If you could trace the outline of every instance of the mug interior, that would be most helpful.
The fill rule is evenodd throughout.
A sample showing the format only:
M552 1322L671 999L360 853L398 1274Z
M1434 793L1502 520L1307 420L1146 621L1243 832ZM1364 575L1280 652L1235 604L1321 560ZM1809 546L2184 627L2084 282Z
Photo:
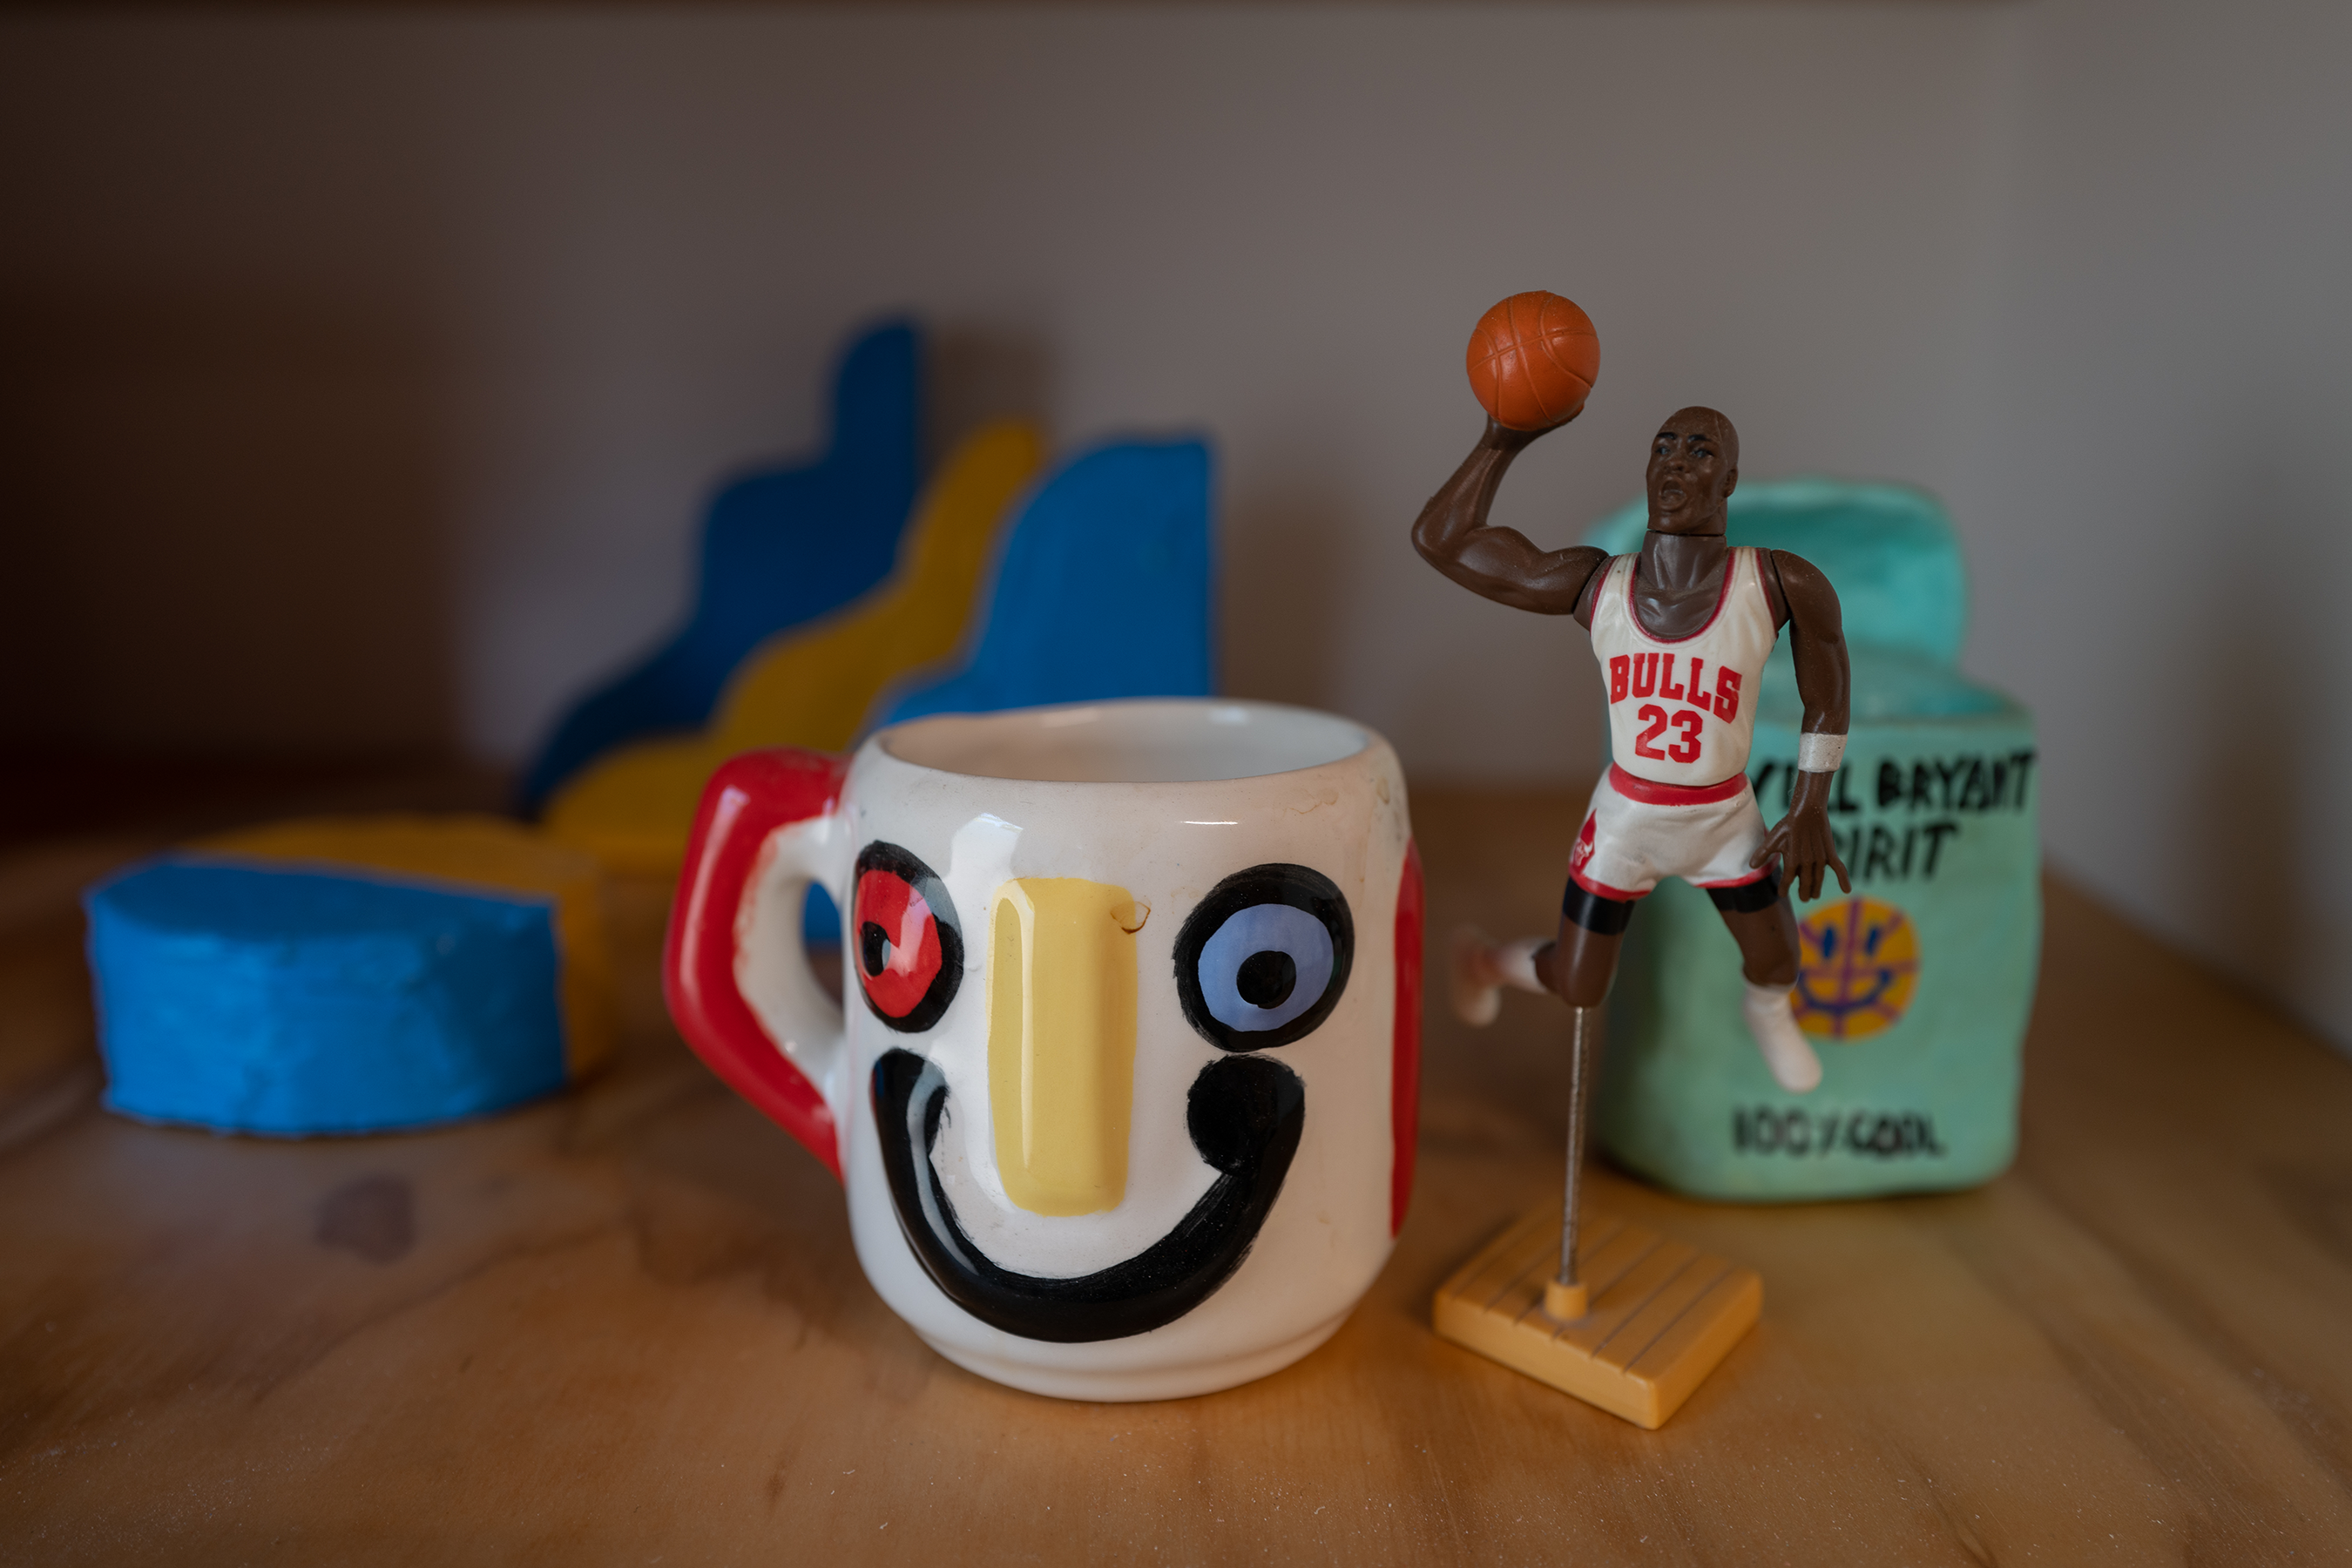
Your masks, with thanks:
M1244 779L1320 766L1359 754L1370 743L1368 731L1343 719L1313 710L1273 704L1199 700L1140 700L973 715L945 715L909 721L877 737L881 749L900 761L944 772L999 779L1062 783L1172 784Z

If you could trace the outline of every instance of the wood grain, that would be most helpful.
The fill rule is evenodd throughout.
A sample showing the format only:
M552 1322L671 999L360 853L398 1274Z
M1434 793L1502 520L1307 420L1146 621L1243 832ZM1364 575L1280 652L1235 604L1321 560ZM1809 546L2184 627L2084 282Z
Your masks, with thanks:
M1558 1287L1562 1205L1539 1205L1489 1243L1439 1289L1433 1302L1433 1328L1444 1337L1650 1430L1664 1424L1757 1322L1763 1291L1754 1270L1590 1209L1577 1251L1580 1281L1572 1293ZM1555 1318L1549 1298L1567 1296Z
M0 1559L47 1562L1429 1562L2314 1563L2352 1553L2352 1063L2054 882L2017 1169L1972 1194L1773 1209L1690 1205L1596 1170L1593 1203L1763 1273L1765 1318L1663 1431L1644 1433L1433 1337L1431 1290L1502 1225L1556 1192L1565 1088L1554 1010L1523 998L1484 1034L1430 1018L1420 1184L1395 1259L1339 1336L1291 1371L1225 1394L1152 1405L1081 1406L1007 1392L937 1359L884 1309L857 1271L837 1190L813 1160L715 1083L662 1024L651 967L660 889L621 890L626 1040L618 1064L580 1092L505 1118L427 1136L292 1144L146 1129L100 1111L71 891L135 841L36 844L0 858ZM1569 796L1417 795L1435 942L1470 915L1495 931L1548 922L1576 812Z

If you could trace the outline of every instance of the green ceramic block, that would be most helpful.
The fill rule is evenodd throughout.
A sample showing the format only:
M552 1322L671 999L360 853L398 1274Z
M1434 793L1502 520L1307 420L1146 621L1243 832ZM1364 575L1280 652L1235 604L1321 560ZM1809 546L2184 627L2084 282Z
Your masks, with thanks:
M1611 1005L1611 1037L1595 1115L1595 1133L1610 1157L1644 1177L1692 1194L1727 1200L1787 1201L1965 1188L1997 1175L2014 1156L2021 1042L2038 968L2040 919L2035 744L2031 715L2007 698L1969 682L1931 657L1888 648L1855 648L1852 737L1834 790L1832 822L1855 885L1850 899L1830 879L1821 900L1797 907L1805 935L1799 1011L1824 1063L1824 1083L1810 1095L1790 1095L1774 1084L1740 1018L1740 954L1704 892L1671 880L1642 903L1632 924ZM1786 812L1801 717L1784 640L1767 672L1749 771L1768 823Z

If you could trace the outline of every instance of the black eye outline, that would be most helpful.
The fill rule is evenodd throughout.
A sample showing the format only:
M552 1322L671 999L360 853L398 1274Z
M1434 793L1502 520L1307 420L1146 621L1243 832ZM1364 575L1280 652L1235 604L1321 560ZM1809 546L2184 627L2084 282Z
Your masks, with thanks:
M1179 999L1186 1020L1207 1041L1224 1052L1244 1052L1280 1047L1310 1035L1326 1021L1346 990L1352 963L1354 937L1351 913L1344 895L1330 879L1305 866L1268 862L1234 874L1219 882L1188 916L1174 943L1174 966ZM1231 920L1245 911L1265 905L1286 906L1311 916L1328 934L1331 951L1330 972L1313 1005L1276 1027L1245 1031L1226 1023L1212 1012L1198 973L1205 948ZM1296 959L1289 964L1266 966L1266 979L1297 981ZM1253 954L1242 963L1244 971L1264 954Z
M898 1033L921 1034L935 1026L954 999L963 976L964 954L960 919L943 881L925 862L902 847L877 839L861 850L855 864L845 921L845 958L856 977L858 994L875 1017L886 1026ZM885 1012L868 990L867 977L878 972L867 967L868 944L859 913L858 889L867 873L878 871L898 878L929 908L940 951L940 964L919 1000L902 1016ZM877 924L875 929L887 942L887 936Z

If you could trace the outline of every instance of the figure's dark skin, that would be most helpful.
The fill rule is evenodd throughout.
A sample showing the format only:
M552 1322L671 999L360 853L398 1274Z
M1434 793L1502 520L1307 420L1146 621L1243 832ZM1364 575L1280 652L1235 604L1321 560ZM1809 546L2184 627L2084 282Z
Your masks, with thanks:
M1655 637L1679 638L1699 631L1716 608L1729 563L1726 505L1738 479L1738 437L1728 419L1714 410L1691 406L1670 416L1653 440L1646 478L1649 521L1634 575L1634 612L1642 626ZM1588 629L1608 555L1588 545L1545 552L1515 530L1489 525L1486 519L1503 477L1516 455L1546 431L1517 431L1492 421L1465 461L1423 509L1412 531L1415 548L1437 571L1487 598L1535 613L1570 616ZM1824 575L1787 551L1765 552L1764 588L1776 625L1789 629L1806 732L1846 733L1849 721L1849 668L1837 596ZM1790 811L1769 832L1750 864L1782 859L1785 881L1810 900L1819 896L1828 868L1850 893L1849 871L1836 853L1827 815L1832 774L1801 772ZM1537 954L1537 970L1549 987L1574 1006L1596 1006L1605 999L1623 935L1597 933L1563 917L1556 942ZM1769 910L1723 915L1741 951L1746 978L1759 984L1787 985L1797 977L1796 921L1785 893Z

